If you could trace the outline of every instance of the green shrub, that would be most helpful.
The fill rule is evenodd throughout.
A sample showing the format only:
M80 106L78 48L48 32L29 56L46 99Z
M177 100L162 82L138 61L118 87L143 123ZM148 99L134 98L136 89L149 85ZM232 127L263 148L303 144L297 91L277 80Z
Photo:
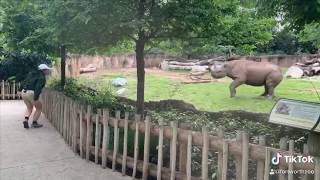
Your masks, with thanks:
M79 83L76 79L68 78L67 77L66 82L66 83L64 88L62 88L59 80L53 79L49 80L48 85L49 88L59 91L63 92L65 95L85 105L91 105L95 111L100 108L108 108L110 111L112 115L114 115L116 110L120 110L122 115L126 112L133 112L134 108L131 106L119 103L116 98L112 93L111 89L106 89L98 91Z
M0 80L5 80L10 79L18 81L22 81L30 71L37 70L38 65L42 64L43 63L50 65L51 65L52 60L47 56L42 54L22 52L17 51L15 52L1 52L0 71Z

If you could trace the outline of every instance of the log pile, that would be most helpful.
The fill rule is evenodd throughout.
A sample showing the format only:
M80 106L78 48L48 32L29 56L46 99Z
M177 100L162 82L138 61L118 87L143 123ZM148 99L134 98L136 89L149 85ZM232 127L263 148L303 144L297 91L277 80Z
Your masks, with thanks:
M295 65L290 67L287 72L286 77L299 78L300 78L303 76L313 76L320 75L320 59L318 58L313 58L315 59L308 60L303 63L296 63Z
M303 63L296 63L296 65L300 67L303 70L304 74L304 75L309 76L320 75L320 59L316 58L315 58L313 59L312 59Z
M214 61L226 61L225 57L220 56L222 57L218 57L209 59L202 60L198 59L189 60L183 59L165 59L161 64L161 69L166 71L171 70L183 70L190 71L189 76L190 79L195 82L211 82L211 78L205 77L205 75L208 71L209 66L213 64Z

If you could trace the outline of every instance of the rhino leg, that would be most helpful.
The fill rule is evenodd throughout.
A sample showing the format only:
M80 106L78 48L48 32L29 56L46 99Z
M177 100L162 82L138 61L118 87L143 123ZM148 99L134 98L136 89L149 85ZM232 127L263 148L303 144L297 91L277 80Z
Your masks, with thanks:
M242 78L238 78L236 79L231 83L229 89L230 87L230 97L234 97L236 94L236 88L241 85L245 83L245 80L241 79Z
M263 94L260 95L262 96L267 96L268 94L268 86L266 85L264 85L265 90Z
M282 79L282 75L280 71L280 73L278 72L272 72L271 74L270 72L270 76L269 74L266 81L266 85L268 90L267 96L270 98L273 98L274 96L274 91L277 86L281 81Z

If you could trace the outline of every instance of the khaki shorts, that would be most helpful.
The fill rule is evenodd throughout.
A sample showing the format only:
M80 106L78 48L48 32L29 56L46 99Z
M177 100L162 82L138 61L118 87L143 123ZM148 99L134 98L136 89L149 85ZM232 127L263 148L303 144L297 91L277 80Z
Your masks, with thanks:
M26 90L28 91L23 90L22 91L21 95L23 100L29 103L34 104L34 91L32 90Z

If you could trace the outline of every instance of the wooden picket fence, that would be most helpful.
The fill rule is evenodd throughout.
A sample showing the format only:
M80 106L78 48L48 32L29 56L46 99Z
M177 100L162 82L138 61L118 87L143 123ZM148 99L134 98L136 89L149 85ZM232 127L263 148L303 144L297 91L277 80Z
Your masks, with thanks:
M258 144L250 143L248 134L244 132L238 134L237 139L228 139L224 137L224 132L221 130L214 136L208 133L208 129L204 127L201 132L193 131L178 127L177 122L171 122L170 126L166 126L161 122L157 124L152 123L149 117L145 117L143 122L138 114L133 121L129 119L129 113L122 114L118 111L112 116L108 109L99 109L94 114L91 105L85 106L58 92L46 89L42 92L43 108L46 116L57 130L71 147L75 153L79 153L81 157L89 161L94 159L95 164L101 163L102 168L107 168L107 162L111 162L113 171L121 171L123 175L129 175L134 179L141 173L144 180L151 176L159 179L184 179L188 180L195 179L200 179L205 180L209 179L208 174L208 153L217 154L217 180L228 180L228 172L230 172L230 161L234 161L235 167L232 171L235 172L237 180L247 180L251 178L249 173L249 163L253 161L256 162L256 171L255 175L257 180L264 180L275 179L270 177L271 166L274 169L271 163L271 159L275 154L279 152L283 155L303 155L294 151L294 141L289 139L289 148L287 151L287 144L288 140L283 137L280 141L280 149L278 149L266 146L266 137L260 136ZM312 179L319 180L320 174L319 158L313 163L286 163L283 161L277 166L278 170L288 170L292 172L295 170L302 170L313 171ZM192 166L192 148L196 146L201 148L201 177L194 177L191 170ZM157 164L150 162L150 137L157 137L159 142ZM165 140L170 140L170 164L165 167L163 162L164 152L164 144ZM134 153L133 157L128 157L128 131L134 131ZM123 129L123 153L119 154L119 143L120 129ZM139 156L139 135L144 137L143 155ZM295 175L291 173L287 175L278 175L277 179L282 180L286 179L293 180ZM310 175L303 175L301 178L305 180L310 179ZM304 147L304 154L309 154L306 144ZM112 149L110 143L112 139L113 137L113 142ZM111 133L110 128L113 128L113 136Z
M10 81L12 82L2 80L0 83L0 99L4 100L7 99L21 99L21 95L19 93L18 95L18 90L20 87L20 82L16 83L15 81Z

